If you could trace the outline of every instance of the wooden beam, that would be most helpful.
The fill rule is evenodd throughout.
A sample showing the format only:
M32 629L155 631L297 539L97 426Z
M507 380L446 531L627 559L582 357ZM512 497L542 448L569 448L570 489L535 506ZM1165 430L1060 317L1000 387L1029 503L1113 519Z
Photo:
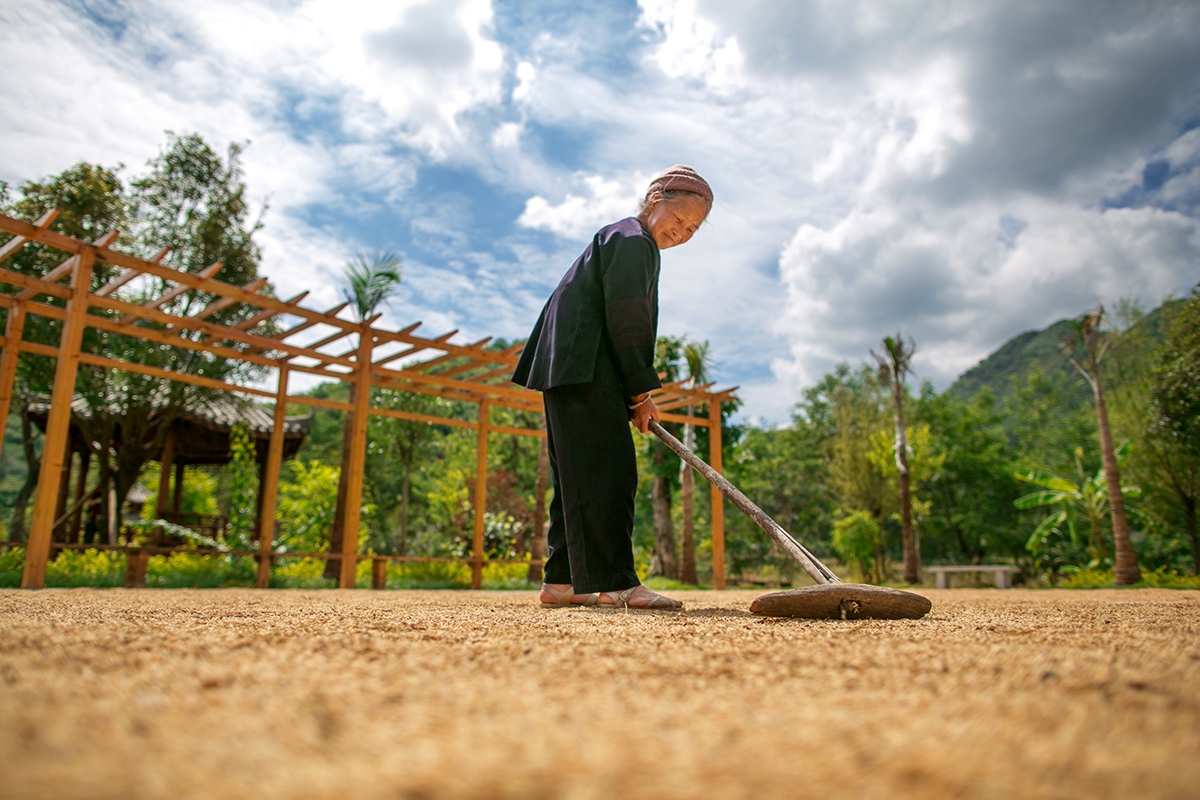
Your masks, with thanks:
M477 428L477 422L452 418L447 418L431 415L386 408L370 408L369 414L376 416L381 416L409 421L473 429Z
M357 560L358 531L361 509L371 384L371 354L375 343L370 327L364 323L359 330L360 339L357 361L357 371L348 468L350 473L346 486L347 492L346 498L339 586L343 588L354 588Z
M42 276L42 280L49 283L56 283L63 277L71 272L80 257L76 256L71 256ZM27 300L35 297L42 292L34 289L24 289L16 294L15 298L19 300Z
M72 296L71 289L11 270L0 268L0 283L5 283L25 289L33 290L35 294L46 294L68 299Z
M157 309L184 294L195 289L204 287L184 284L179 284L175 287L165 292L157 298L143 303L142 307L146 309ZM197 276L205 283L211 279L224 265L220 262L216 262L200 272ZM124 325L133 321L133 315L128 315L119 321Z
M725 577L724 496L715 485L710 485L712 562L713 584L714 588L720 590L725 588ZM709 403L709 465L719 473L723 473L721 425L721 403L718 401Z
M31 237L19 235L14 235L14 237L2 247L0 247L0 262L2 262L11 256L31 240ZM41 232L45 231L60 213L58 209L51 209L42 216L38 221L33 224L36 232Z
M117 289L123 286L143 273L137 270L131 269L126 270L93 293L94 296L109 296Z
M190 321L188 318L107 297L102 298L91 296L92 305L121 312L175 328L187 328L211 335L216 340L231 340L250 345L252 350L256 347L267 350L279 350L295 355L307 355L321 359L322 354L311 352L306 348L285 344L275 339L264 337L202 320ZM338 363L353 367L353 361L344 360ZM127 327L121 332L127 334L133 327ZM142 335L143 328L138 328L138 335Z
M689 424L702 427L710 427L710 420L703 417L694 417L669 413L660 413L661 422L673 422L683 424Z
M78 366L80 362L80 347L85 327L89 293L96 253L92 246L84 246L74 270L71 283L73 296L66 305L66 318L60 342L50 406L47 421L34 510L29 535L21 583L22 588L43 588L63 458L69 435L71 409Z
M472 547L472 589L482 589L482 570L483 564L487 482L487 464L490 411L488 402L486 398L479 402L478 414L477 461L474 500L474 525Z
M271 438L269 444L264 477L260 484L259 560L256 581L256 587L263 589L269 588L278 494L278 487L285 434L287 398L289 371L286 366L279 369Z
M258 324L281 314L282 312L268 309L259 312L233 326L236 330L249 330ZM286 305L292 306L296 305L310 293L308 291L304 291L284 301Z
M18 301L9 308L5 332L5 342L3 350L0 354L0 425L6 426L11 405L23 333L26 311L26 303ZM2 454L4 436L0 436L0 454Z
M288 396L287 402L296 404L330 409L349 412L353 410L354 406L348 403L341 402L320 398L303 395Z
M157 368L134 363L120 361L85 353L78 356L78 363L147 375L153 377L210 388L265 397L273 397L275 393L260 389L236 385L215 379ZM28 352L38 352L35 348L40 346L24 343L22 350Z
M198 313L186 318L189 319L205 319L222 310L238 303L237 299L229 298L219 298L209 304ZM256 293L269 282L267 278L261 278L245 286L247 289Z

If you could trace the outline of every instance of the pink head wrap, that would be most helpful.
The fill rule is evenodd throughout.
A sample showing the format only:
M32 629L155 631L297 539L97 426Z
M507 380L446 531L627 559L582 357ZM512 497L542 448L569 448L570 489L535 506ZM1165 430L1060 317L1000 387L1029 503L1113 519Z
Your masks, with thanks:
M711 208L713 201L713 193L708 183L690 166L682 165L675 165L665 170L650 182L647 191L647 195L655 191L666 191L671 190L691 192L703 197Z

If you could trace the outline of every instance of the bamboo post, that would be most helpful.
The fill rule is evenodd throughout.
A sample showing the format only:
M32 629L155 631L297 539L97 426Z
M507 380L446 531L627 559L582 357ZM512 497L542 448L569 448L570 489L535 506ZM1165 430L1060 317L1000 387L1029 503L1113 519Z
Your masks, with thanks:
M358 532L360 519L370 398L371 368L373 342L373 331L368 323L360 326L356 368L357 372L353 414L351 447L348 465L350 472L346 486L347 490L339 582L340 588L354 588L356 575Z
M43 588L64 452L69 436L71 409L89 298L96 248L84 244L72 272L71 293L64 311L64 322L58 352L51 402L47 422L34 509L21 582L21 588Z
M160 477L156 505L156 516L164 518L170 507L170 484L171 472L174 465L175 431L173 426L168 429L164 437L162 453L160 457Z
M259 495L260 501L259 528L259 559L256 586L264 589L269 587L278 492L278 487L284 440L289 369L283 365L279 371L272 432L268 450L265 472L260 483Z
M9 308L5 332L5 342L0 359L0 434L7 424L13 393L26 313L26 301L18 300ZM0 455L2 453L4 436L0 435Z
M487 460L490 407L487 398L479 400L477 448L477 465L475 489L474 527L472 549L472 589L482 589L482 572L484 552L484 539L487 481Z
M68 541L75 544L79 543L85 494L88 475L90 467L91 450L85 441L84 447L80 452L79 468L77 474L74 507L70 522Z
M712 567L714 589L725 589L724 496L715 485L710 485L711 505ZM719 473L723 473L722 458L721 411L721 401L714 397L709 400L709 465Z

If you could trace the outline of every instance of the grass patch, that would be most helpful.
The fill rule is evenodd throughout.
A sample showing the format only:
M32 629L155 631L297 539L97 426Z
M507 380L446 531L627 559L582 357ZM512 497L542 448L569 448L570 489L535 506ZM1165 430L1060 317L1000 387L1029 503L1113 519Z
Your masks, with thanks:
M1080 568L1071 571L1064 580L1059 582L1058 587L1075 589L1122 588L1157 588L1180 589L1200 589L1200 576L1181 574L1175 571L1162 568L1152 571L1141 571L1141 581L1128 587L1116 587L1114 570L1104 570L1089 568Z

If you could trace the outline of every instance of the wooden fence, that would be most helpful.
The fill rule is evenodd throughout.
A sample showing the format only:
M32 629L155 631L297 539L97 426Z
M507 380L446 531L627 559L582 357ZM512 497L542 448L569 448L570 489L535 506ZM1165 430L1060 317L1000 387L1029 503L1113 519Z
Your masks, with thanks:
M494 406L542 413L541 395L509 382L523 344L503 350L486 349L490 338L466 344L451 343L457 331L430 338L418 335L419 322L395 331L374 326L380 316L359 322L338 317L347 304L320 312L299 305L307 291L284 301L262 294L265 278L241 288L215 279L223 266L218 262L195 274L164 266L167 250L148 261L111 249L119 234L115 230L89 243L50 230L57 210L32 223L0 215L0 231L13 237L0 246L0 264L27 245L40 245L63 254L63 260L43 275L31 275L0 266L0 306L8 310L0 357L0 420L7 420L21 352L57 359L21 585L26 588L43 587L66 452L77 371L80 364L129 372L273 400L274 422L262 484L257 586L267 588L271 563L286 408L289 403L341 410L352 414L350 454L342 525L344 534L341 552L326 556L340 559L339 586L354 587L369 415L473 429L478 433L471 567L473 588L479 588L483 569L488 437L490 433L544 437L544 430L492 424L490 411ZM269 368L277 373L273 391L113 358L82 349L85 327ZM673 381L653 393L664 420L708 427L711 465L721 471L721 403L734 399L734 387L720 391ZM371 406L373 386L475 403L479 411L474 421ZM352 384L352 404L288 393L289 376L296 371ZM714 586L724 588L724 524L722 495L712 488L711 505ZM25 340L25 321L30 314L62 323L58 346ZM119 289L144 276L157 281L158 295L137 304L122 298ZM207 302L199 312L183 317L161 308L191 293ZM219 311L241 303L250 311L237 322L226 326L208 319ZM117 268L112 278L101 284L96 271L97 262ZM673 413L695 408L701 416Z

